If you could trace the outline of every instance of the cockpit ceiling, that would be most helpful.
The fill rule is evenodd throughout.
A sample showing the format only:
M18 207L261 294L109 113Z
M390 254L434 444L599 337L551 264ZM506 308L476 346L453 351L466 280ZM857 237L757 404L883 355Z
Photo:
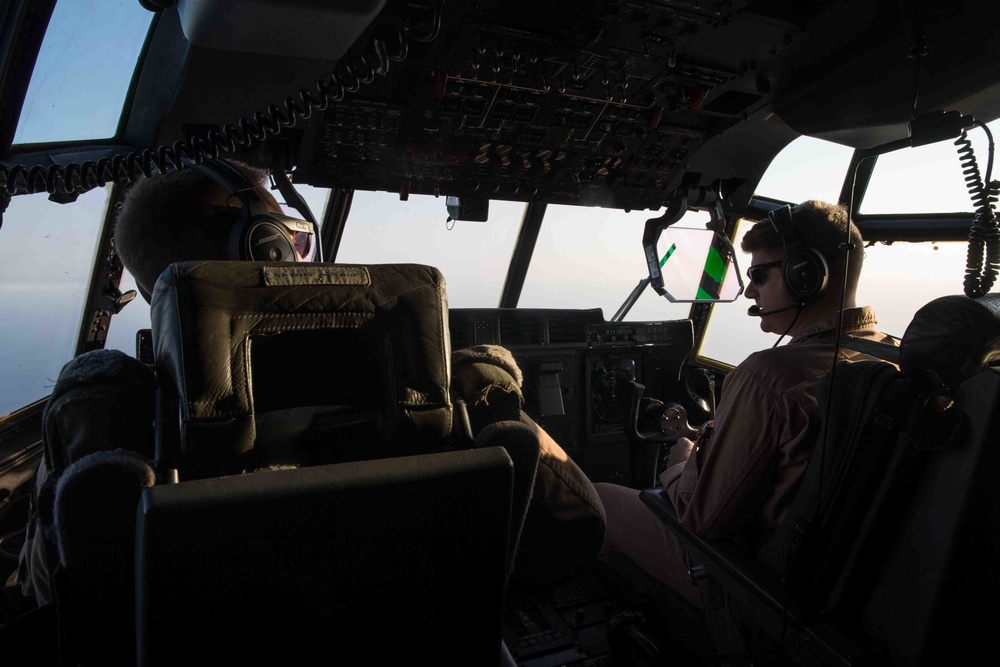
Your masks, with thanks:
M933 3L922 0L596 0L447 2L436 26L438 0L390 1L339 63L289 55L287 47L254 53L188 43L174 9L163 12L152 38L126 126L125 140L136 148L166 144L263 111L337 70L341 83L368 73L373 37L397 52L399 27L410 26L406 60L391 63L387 74L282 133L251 159L297 165L296 180L316 185L415 194L447 195L637 209L659 207L681 183L707 184L717 181L747 197L773 156L798 134L811 134L861 148L905 137L916 94L916 112L951 108L987 121L1000 115L1000 98L994 45L1000 42L1000 5L992 0Z

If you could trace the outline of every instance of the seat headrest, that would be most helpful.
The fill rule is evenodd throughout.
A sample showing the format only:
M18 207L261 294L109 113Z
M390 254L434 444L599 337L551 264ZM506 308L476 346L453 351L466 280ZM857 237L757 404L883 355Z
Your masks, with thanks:
M937 373L949 388L955 389L963 382L1000 360L1000 294L988 294L978 299L972 299L962 295L940 297L928 303L917 311L901 339L899 364L902 371L929 370Z
M301 418L302 408L323 409L324 423L357 430L360 422L384 442L366 444L384 448L366 455L366 459L428 450L419 443L438 442L451 432L452 406L449 398L450 346L444 279L436 268L418 265L352 265L211 261L173 263L160 277L153 292L151 315L154 349L160 385L173 390L179 403L183 457L188 466L211 475L218 468L231 473L253 448L266 412L279 417L262 429L270 434L273 424ZM386 443L405 443L399 447L385 450Z

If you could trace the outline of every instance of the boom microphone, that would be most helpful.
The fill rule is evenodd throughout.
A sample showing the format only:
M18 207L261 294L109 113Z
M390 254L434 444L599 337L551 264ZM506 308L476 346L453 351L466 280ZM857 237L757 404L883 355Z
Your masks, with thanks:
M757 317L768 316L774 314L804 307L805 303L801 302L797 302L788 306L774 310L762 311L759 306L755 305L748 308L747 315L753 317Z

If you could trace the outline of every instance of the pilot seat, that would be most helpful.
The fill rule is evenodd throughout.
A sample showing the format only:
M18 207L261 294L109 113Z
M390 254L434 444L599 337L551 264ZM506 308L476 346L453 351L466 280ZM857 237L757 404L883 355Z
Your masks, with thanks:
M998 465L1000 370L994 367L1000 357L1000 295L991 294L977 300L958 295L933 300L917 311L898 348L898 367L881 361L841 362L816 390L826 433L814 451L786 519L769 542L754 555L730 542L704 539L681 525L667 495L657 488L642 492L642 499L676 535L689 556L691 577L701 592L702 605L718 658L726 664L754 664L783 655L795 664L891 665L908 666L975 662L988 653L1000 616L996 602L1000 589L995 563L1000 562L1000 520L996 511L1000 494L989 478Z
M171 265L158 281L151 301L156 373L154 459L145 458L140 447L86 455L62 472L54 501L60 554L61 625L69 664L170 664L198 659L296 664L323 658L354 664L404 659L442 664L503 664L510 659L500 639L505 588L538 457L538 437L526 425L509 421L478 425L475 440L451 399L450 346L444 280L435 268L417 265L298 265L244 262L187 262ZM120 574L125 563L133 564L134 588ZM99 581L113 574L116 585L101 595ZM106 534L98 546L91 537Z

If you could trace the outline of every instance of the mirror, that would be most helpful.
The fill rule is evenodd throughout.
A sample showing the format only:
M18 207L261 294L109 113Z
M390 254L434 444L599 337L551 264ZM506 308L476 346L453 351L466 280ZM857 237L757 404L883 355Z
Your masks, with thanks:
M474 198L451 196L446 196L446 206L448 214L448 221L457 220L462 221L485 222L488 220L489 208L489 199L485 198Z
M744 287L735 252L730 242L723 236L709 229L672 226L664 230L658 242L659 248L667 248L659 263L666 298L672 302L710 303L735 301L743 292Z

